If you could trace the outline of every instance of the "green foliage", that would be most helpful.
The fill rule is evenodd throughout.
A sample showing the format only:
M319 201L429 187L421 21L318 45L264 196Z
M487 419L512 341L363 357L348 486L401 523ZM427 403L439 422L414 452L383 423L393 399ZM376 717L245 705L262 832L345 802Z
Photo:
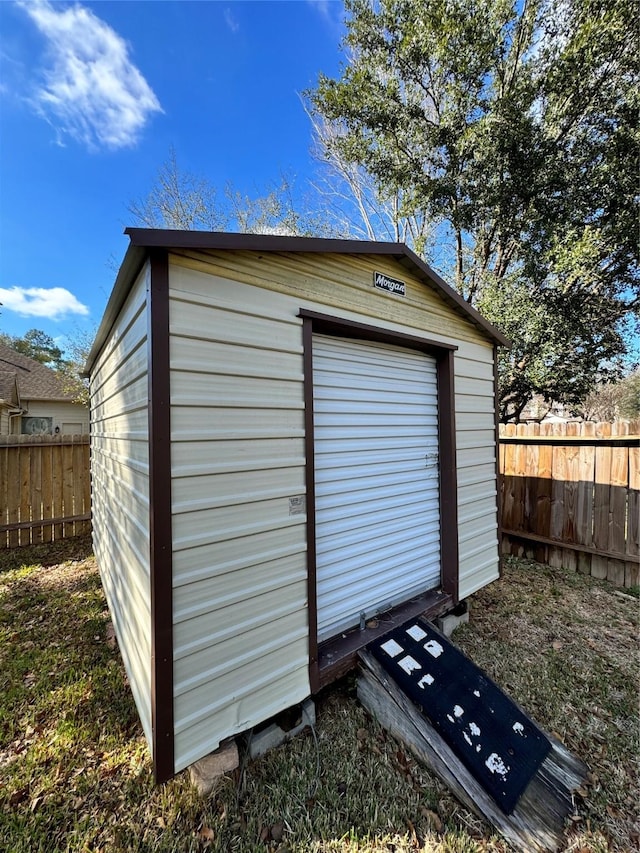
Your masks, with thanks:
M70 342L67 348L67 359L60 370L64 391L72 395L74 402L88 406L90 401L89 386L89 380L82 375L97 329L90 331L82 331L78 330L69 338Z
M64 392L73 396L73 402L89 405L89 392L88 381L80 376L96 332L75 331L69 338L70 342L65 351L58 347L50 336L38 329L31 329L22 338L0 333L0 342L54 370L59 374Z
M432 221L453 262L445 274L465 297L515 341L514 353L501 356L500 394L502 420L515 419L536 392L550 401L577 402L625 349L621 323L640 303L637 256L637 60L630 20L635 17L630 2L532 0L521 4L504 0L433 0L347 0L347 32L344 45L349 57L339 80L321 76L316 90L308 93L314 113L341 130L331 143L346 163L359 164L374 180L382 196L402 198L403 215L421 214Z
M640 418L640 370L636 370L635 372L627 377L620 383L622 390L619 406L619 413L623 418L634 419Z
M0 333L0 341L20 353L48 367L55 369L61 369L65 363L63 351L56 345L54 339L41 330L31 329L22 337L9 335L5 333Z

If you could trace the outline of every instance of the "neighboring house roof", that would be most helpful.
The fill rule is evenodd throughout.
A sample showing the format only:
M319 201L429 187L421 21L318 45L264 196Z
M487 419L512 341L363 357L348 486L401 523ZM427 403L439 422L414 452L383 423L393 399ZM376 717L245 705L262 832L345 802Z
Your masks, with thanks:
M125 232L131 241L120 269L100 327L85 366L85 376L89 373L125 300L132 282L141 268L149 252L155 249L168 250L190 249L298 253L322 253L375 255L392 257L441 296L454 310L461 314L497 344L509 347L511 342L409 248L404 243L379 242L373 241L216 232L168 230L164 229L126 228Z
M70 402L74 402L73 394L65 391L63 382L55 371L29 357L17 352L4 344L0 343L0 376L14 375L20 397L24 400L52 400ZM2 378L0 378L0 390L4 387ZM4 394L0 391L0 399Z
M19 403L19 397L17 385L17 375L15 371L8 370L4 370L0 368L0 401L10 406L17 406Z

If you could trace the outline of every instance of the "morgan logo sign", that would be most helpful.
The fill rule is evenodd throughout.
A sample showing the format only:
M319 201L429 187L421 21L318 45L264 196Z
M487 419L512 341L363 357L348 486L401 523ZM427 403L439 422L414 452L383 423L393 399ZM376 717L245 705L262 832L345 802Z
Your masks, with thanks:
M406 292L406 286L404 281L397 280L379 272L374 272L374 285L376 288L384 290L390 293L394 293L404 297Z

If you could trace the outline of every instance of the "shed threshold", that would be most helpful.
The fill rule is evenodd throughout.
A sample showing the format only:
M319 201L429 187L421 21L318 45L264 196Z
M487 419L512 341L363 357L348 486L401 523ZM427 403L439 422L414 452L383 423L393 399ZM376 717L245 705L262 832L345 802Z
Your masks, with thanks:
M318 689L321 689L356 668L358 661L358 653L372 642L408 620L421 615L428 620L432 620L454 607L454 601L452 596L440 590L431 590L368 620L367 624L373 627L354 628L344 632L335 637L325 641L318 646L318 666L319 678Z

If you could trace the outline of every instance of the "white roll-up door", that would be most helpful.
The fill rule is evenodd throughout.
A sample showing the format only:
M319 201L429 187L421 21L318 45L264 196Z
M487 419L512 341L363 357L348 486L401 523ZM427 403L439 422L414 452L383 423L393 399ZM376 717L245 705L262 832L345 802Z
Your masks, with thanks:
M361 612L367 618L440 584L440 555L436 360L424 353L390 345L317 335L313 339L313 362L315 453L317 610L319 641L359 623Z

